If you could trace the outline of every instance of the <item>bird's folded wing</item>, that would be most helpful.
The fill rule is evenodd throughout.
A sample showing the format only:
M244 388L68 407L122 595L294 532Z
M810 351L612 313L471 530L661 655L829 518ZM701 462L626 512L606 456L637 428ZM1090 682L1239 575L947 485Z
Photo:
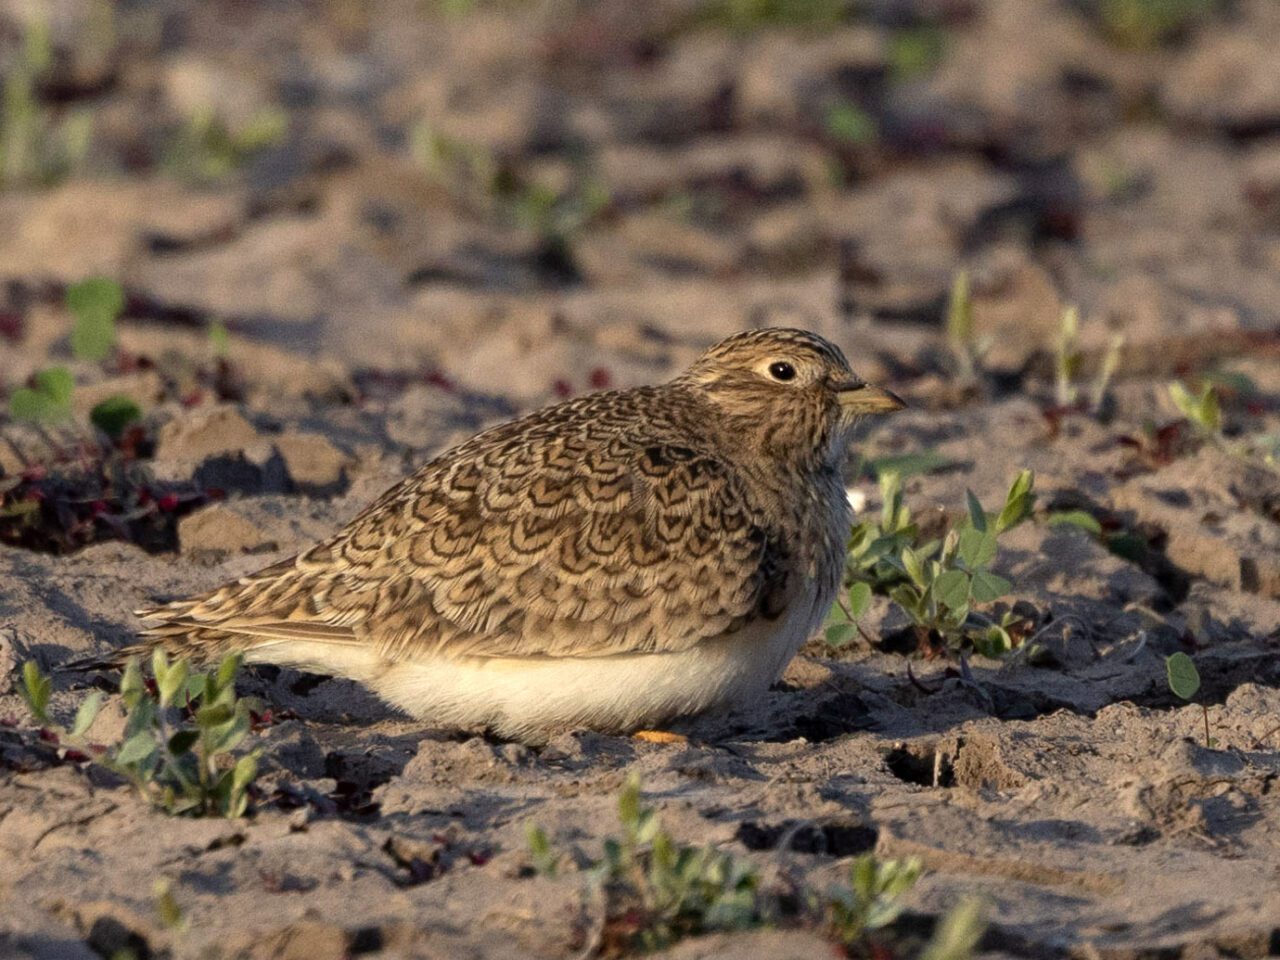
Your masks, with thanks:
M257 638L247 645L304 640L372 645L389 660L439 655L500 657L589 656L684 649L704 639L732 632L756 617L776 617L786 603L788 563L778 540L751 519L738 483L725 465L707 454L667 443L631 444L620 438L547 434L504 444L500 433L454 450L388 492L339 534L295 558L199 598L150 611L144 617L160 632L182 625Z

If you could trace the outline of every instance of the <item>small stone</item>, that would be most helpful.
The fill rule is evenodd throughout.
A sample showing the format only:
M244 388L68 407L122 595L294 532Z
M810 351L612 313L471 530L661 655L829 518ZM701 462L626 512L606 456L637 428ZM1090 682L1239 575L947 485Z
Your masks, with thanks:
M286 432L273 440L275 449L283 460L292 485L299 491L314 494L341 492L347 486L347 470L353 463L353 458L333 445L327 438L317 434Z
M206 553L230 554L253 551L267 551L276 549L277 543L267 537L263 529L237 511L234 505L218 503L208 506L182 518L178 525L178 536L180 548L183 554Z
M159 434L155 457L156 461L171 461L194 464L214 456L239 453L259 438L256 429L233 407L221 406L175 419L164 425Z
M0 629L0 695L7 693L13 688L14 679L18 664L16 646L17 637L16 632L10 628Z

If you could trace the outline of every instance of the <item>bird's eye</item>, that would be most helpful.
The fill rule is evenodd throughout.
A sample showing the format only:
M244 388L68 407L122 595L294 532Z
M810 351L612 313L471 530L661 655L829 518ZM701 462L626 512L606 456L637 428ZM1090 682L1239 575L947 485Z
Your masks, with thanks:
M778 361L770 364L768 370L771 377L778 381L786 382L795 378L796 374L795 368L791 363L783 361Z

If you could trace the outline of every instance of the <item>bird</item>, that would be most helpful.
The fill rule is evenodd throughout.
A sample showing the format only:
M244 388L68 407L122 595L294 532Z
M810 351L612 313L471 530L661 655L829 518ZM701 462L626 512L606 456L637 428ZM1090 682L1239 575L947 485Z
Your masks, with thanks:
M202 594L141 610L140 642L123 653L164 652L206 663L236 653L248 664L270 664L354 679L389 704L432 727L483 730L496 737L536 744L577 728L617 734L656 729L687 716L745 706L764 693L825 618L839 589L852 517L841 472L854 429L865 416L900 410L902 399L857 377L839 347L812 331L769 327L733 335L709 348L688 369L665 384L586 394L492 427L437 456L388 490L335 534L296 555Z

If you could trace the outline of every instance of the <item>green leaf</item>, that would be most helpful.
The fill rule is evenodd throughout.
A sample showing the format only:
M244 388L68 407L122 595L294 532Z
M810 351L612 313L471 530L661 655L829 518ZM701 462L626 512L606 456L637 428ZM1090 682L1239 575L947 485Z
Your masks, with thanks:
M917 960L961 960L972 956L987 926L984 917L985 909L982 899L971 896L966 898L947 912L936 926L933 935Z
M828 133L836 139L855 145L865 145L873 143L877 140L879 131L875 119L856 104L845 101L833 106L828 112L826 118L826 128Z
M970 592L970 576L963 571L954 569L945 571L938 576L933 585L934 595L938 601L948 608L955 609L963 606L968 603Z
M995 534L990 531L981 532L975 529L966 529L960 533L958 552L960 558L972 571L986 566L994 560L997 550L997 543Z
M908 454L888 455L866 461L865 467L872 476L879 478L886 474L896 474L900 480L915 475L932 473L955 465L957 462L936 452L927 450Z
M157 680L160 703L163 707L173 703L178 694L185 689L189 671L189 662L183 658L170 665L163 678Z
M974 602L981 603L991 602L1007 594L1012 588L1011 582L986 570L980 570L974 573L972 580L972 595Z
M208 338L215 357L219 359L225 358L229 352L230 346L230 336L226 324L220 319L215 319L210 325L208 331Z
M73 736L82 736L91 726L99 711L104 698L102 691L95 690L91 692L78 708L71 731Z
M1190 700L1199 690L1201 682L1198 671L1191 657L1181 652L1177 652L1166 658L1166 669L1169 688L1175 695L1184 700Z
M125 395L115 395L104 400L93 407L90 413L90 421L113 440L119 439L128 425L141 419L143 413L135 401Z
M121 682L120 691L128 707L132 708L145 693L145 686L138 660L132 656L126 663Z
M47 708L51 692L51 680L41 672L37 663L33 660L29 660L24 663L22 672L23 680L23 695L33 715L42 722L48 722Z
M114 757L116 763L123 766L132 766L142 763L152 756L157 750L157 744L153 733L149 730L144 730L135 734L123 744Z
M1031 515L1035 499L1033 491L1034 475L1032 471L1024 469L1018 475L1011 487L1004 506L995 523L995 532L999 534L1021 523Z
M1091 514L1082 510L1056 511L1048 515L1047 521L1050 526L1073 526L1083 530L1097 537L1102 537L1102 527L1098 520Z
M242 660L242 654L234 653L225 656L219 664L216 676L216 684L219 690L226 687L232 683L240 667Z
M119 283L108 278L94 277L71 285L66 291L66 303L69 310L78 317L100 315L114 319L122 313L125 303L123 290Z
M74 379L69 371L62 367L51 367L36 372L32 379L33 387L16 389L11 396L9 406L10 414L14 419L32 422L54 422L67 419L71 417L71 397L74 390Z
M37 390L55 402L62 404L69 404L75 387L74 378L70 371L63 367L50 367L39 371L33 376L33 381Z
M632 775L627 781L619 795L618 805L620 822L630 829L634 829L639 820L640 809L640 783L638 777Z
M857 581L849 588L848 595L849 610L854 619L861 619L869 608L872 598L872 590L870 585L863 581Z
M195 718L197 725L203 729L209 729L228 722L234 717L234 710L230 705L223 703L217 703L202 706L196 711Z
M984 509L971 489L966 489L966 496L970 519L974 529L980 532L985 532L987 528L987 517Z
M1002 627L993 625L973 638L975 650L981 655L995 659L1002 657L1012 649L1012 639L1006 630Z
M66 302L75 319L69 343L76 359L98 362L107 358L115 347L116 335L115 322L124 308L124 295L119 283L105 278L92 278L71 286L66 293Z
M256 777L258 769L258 755L255 751L243 756L238 760L233 768L232 783L232 791L237 794L243 792L253 781Z
M928 583L922 559L911 547L904 547L901 557L904 570L914 583L923 588L927 587Z
M842 647L855 639L859 635L856 625L847 622L832 625L825 630L825 642L832 647Z

